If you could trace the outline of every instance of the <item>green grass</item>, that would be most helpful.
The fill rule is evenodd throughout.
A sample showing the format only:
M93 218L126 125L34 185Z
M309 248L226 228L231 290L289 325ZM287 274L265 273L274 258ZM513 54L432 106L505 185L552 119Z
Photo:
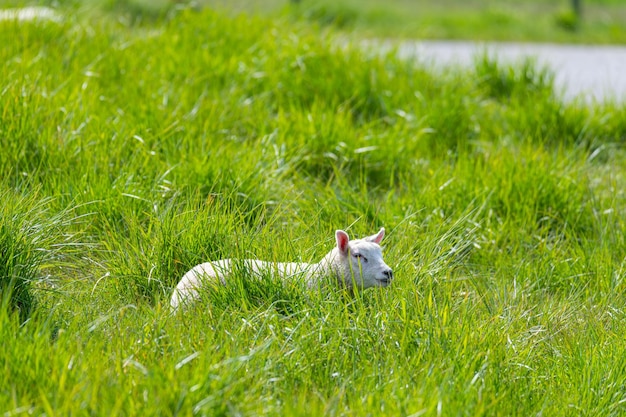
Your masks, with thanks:
M295 20L303 20L323 28L332 27L356 37L426 39L452 39L486 41L518 41L595 44L626 44L626 4L619 0L582 0L582 17L575 14L570 0L547 1L543 0L442 0L435 2L427 0L302 0L295 2L284 0L201 0L202 4L236 13L260 13L271 16L286 15Z
M626 374L625 189L626 108L618 104L563 103L552 91L552 75L528 63L511 68L480 57L471 71L435 73L391 56L371 57L352 47L337 49L332 30L323 36L305 23L173 8L164 16L139 13L119 5L101 12L75 13L70 5L63 24L0 22L0 257L0 341L0 412L4 415L539 415L623 415ZM371 233L386 226L385 257L396 277L391 288L368 291L351 300L339 292L319 293L268 276L261 282L250 281L242 270L227 287L212 289L194 309L172 317L167 310L170 292L185 271L199 262L226 257L251 257L280 261L318 261L333 245L334 229L345 228L355 237Z
M347 32L353 32L359 37L363 36L393 38L444 39L548 42L569 43L606 43L621 44L626 43L626 7L623 2L583 1L583 14L580 18L573 11L569 0L553 1L549 2L536 0L515 1L509 0L472 0L468 1L448 0L435 2L423 0L364 1L346 0L340 2L330 1L303 1L296 6L288 9L291 14L319 24L336 26Z
M321 29L331 28L358 39L369 38L437 40L444 39L457 40L535 42L590 44L626 44L626 4L620 0L582 0L582 15L578 16L574 11L571 0L546 1L542 0L445 0L434 2L427 0L245 0L201 0L190 2L171 0L65 0L61 1L41 0L36 2L24 0L0 0L0 6L9 7L34 3L56 7L60 4L80 9L83 14L101 8L123 15L126 20L136 23L158 19L187 4L193 7L208 7L230 15L247 14L263 15L269 18L286 18L294 22L305 22Z

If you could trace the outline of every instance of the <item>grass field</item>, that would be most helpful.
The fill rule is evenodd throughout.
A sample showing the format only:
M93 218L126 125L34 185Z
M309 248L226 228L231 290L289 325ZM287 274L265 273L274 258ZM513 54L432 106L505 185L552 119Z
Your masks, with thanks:
M359 36L399 38L519 41L570 43L626 43L626 3L622 1L581 0L583 12L580 18L573 11L570 0L470 0L466 1L452 0L431 1L427 0L393 0L389 1L373 0L362 1L358 0L333 1L329 0L302 0L298 6L290 8L290 13L321 25L331 25L348 32L355 32Z
M233 415L387 415L618 416L626 413L626 151L626 108L611 103L590 107L577 102L564 104L552 92L551 74L528 64L510 68L480 57L472 70L435 74L393 56L366 57L356 48L336 48L332 29L323 35L306 23L196 11L180 7L159 18L131 19L120 9L94 13L67 13L64 22L0 22L0 305L0 416ZM396 275L392 286L347 297L340 292L318 293L271 278L256 283L242 273L191 310L173 316L167 311L168 296L182 274L198 262L225 257L251 257L280 261L316 261L332 247L334 230L343 227L354 237L372 233L385 225L385 259Z
M574 13L571 0L438 0L301 0L295 3L284 0L201 0L200 3L228 11L260 13L271 16L285 15L295 20L300 20L315 24L323 28L332 27L357 37L428 39L453 39L487 41L522 41L593 44L597 43L626 44L626 3L621 0L580 0L583 14L579 17Z

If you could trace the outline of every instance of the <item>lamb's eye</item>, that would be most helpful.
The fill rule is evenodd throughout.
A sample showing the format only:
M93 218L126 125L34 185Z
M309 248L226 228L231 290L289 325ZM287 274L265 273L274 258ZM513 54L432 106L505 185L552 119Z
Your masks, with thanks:
M367 258L363 256L363 255L359 253L354 253L356 254L353 254L354 257L361 260L361 261L365 263L367 262Z

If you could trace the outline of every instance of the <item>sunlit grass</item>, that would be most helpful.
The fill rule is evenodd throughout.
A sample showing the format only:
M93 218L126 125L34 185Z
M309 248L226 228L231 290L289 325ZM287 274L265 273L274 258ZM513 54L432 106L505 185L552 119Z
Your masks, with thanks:
M179 8L126 20L118 9L72 15L60 22L0 23L0 136L0 224L2 304L0 311L0 411L9 415L415 415L619 415L625 412L622 385L625 375L624 261L626 257L624 175L625 109L612 103L590 107L562 101L552 90L552 75L528 62L513 68L479 57L471 70L436 74L390 55L371 57L350 46L339 49L331 31L323 37L305 24ZM199 262L227 257L316 262L332 248L337 227L356 237L372 233L385 225L385 259L396 275L391 288L362 292L352 299L339 292L320 293L270 277L253 283L243 270L227 286L208 291L202 302L183 314L171 315L167 307L171 291L184 272Z
M618 0L582 0L582 17L575 14L570 0L549 1L535 0L472 0L468 1L450 0L433 1L425 0L303 0L299 1L275 0L200 0L201 4L224 10L230 13L259 13L272 16L286 15L298 20L303 20L323 28L332 27L346 33L354 33L356 37L427 39L446 39L490 41L529 41L534 42L623 44L626 40L626 5Z

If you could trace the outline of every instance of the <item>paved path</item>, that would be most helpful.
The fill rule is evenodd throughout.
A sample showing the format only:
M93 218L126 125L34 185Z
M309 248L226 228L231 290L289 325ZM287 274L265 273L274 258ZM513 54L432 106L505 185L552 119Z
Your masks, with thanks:
M503 62L518 62L527 57L535 57L539 65L545 65L553 71L555 76L555 88L563 92L563 96L567 101L579 97L589 102L611 100L626 103L626 46L598 46L510 43L484 43L437 41L412 41L401 43L398 48L399 54L404 57L416 57L419 61L437 66L464 65L472 65L475 56L485 52Z

